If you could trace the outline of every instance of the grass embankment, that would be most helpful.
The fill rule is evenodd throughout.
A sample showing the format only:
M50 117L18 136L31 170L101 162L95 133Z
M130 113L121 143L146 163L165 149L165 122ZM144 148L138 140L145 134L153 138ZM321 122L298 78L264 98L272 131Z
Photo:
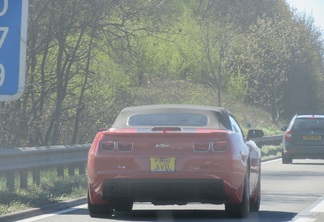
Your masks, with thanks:
M262 156L262 160L264 160L277 157L281 157L281 153L282 149L281 146L263 146L261 149Z
M0 178L0 215L21 211L32 208L38 208L43 206L68 200L82 197L86 196L87 182L87 178L85 175L81 176L74 176L70 177L66 175L63 179L56 176L56 169L49 169L41 173L41 182L40 186L32 185L32 175L29 176L28 181L28 189L19 189L14 192L11 192L6 189L6 182L4 178ZM15 187L19 187L19 180L17 177Z
M14 192L6 191L6 182L4 178L0 178L0 215L21 211L32 208L38 208L47 205L86 196L87 184L87 178L85 175L81 176L76 176L68 177L67 174L64 178L60 178L56 176L56 170L54 169L42 171L41 182L40 186L32 185L32 175L29 176L28 189L19 189ZM274 146L264 146L261 148L262 154L262 159L265 159L282 155L280 147ZM16 187L19 187L19 181L17 177L16 182Z

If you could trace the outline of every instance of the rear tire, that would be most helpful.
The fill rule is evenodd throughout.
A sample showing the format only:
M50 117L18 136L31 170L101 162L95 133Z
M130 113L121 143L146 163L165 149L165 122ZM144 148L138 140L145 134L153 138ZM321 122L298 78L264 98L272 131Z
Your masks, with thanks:
M243 194L242 201L241 203L237 204L225 204L225 210L226 214L230 217L240 218L244 218L248 217L249 213L250 200L249 199L249 182L247 178L247 176L244 180Z
M255 198L254 197L251 201L250 199L250 211L253 212L258 212L260 208L261 196L261 175L259 175L258 182L256 189L256 193Z
M112 216L113 210L110 204L97 205L93 204L90 202L89 191L88 192L87 196L88 198L88 209L90 217L99 218L104 218Z
M293 158L292 157L287 155L288 154L282 153L282 164L292 164Z

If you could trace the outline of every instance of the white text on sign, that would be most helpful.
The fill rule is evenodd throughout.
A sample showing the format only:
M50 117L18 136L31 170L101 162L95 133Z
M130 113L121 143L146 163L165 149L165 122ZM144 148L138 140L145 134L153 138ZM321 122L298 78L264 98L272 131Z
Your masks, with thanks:
M7 27L0 27L0 50L6 38L9 31L9 28ZM6 75L5 68L1 62L0 60L0 88L3 85L5 78ZM8 0L3 0L3 6L0 12L0 17L5 15L7 13L8 9Z

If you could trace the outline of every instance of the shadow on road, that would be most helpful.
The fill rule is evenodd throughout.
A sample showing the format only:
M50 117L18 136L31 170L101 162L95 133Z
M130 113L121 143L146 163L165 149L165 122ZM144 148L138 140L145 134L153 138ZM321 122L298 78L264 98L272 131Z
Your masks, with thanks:
M261 211L257 213L250 213L249 217L244 219L230 218L225 214L225 211L221 210L134 210L130 212L116 212L113 216L109 218L110 220L123 221L177 221L181 222L188 221L205 221L230 222L284 222L291 221L296 215L296 213L282 212L265 211ZM88 214L88 211L86 209L81 212L79 210L79 214Z

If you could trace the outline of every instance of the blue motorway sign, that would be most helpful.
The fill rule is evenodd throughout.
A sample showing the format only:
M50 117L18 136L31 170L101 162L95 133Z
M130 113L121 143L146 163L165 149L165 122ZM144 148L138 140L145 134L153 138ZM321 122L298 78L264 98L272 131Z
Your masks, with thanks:
M10 101L19 99L23 92L25 83L26 61L27 32L28 10L28 0L0 0L0 101Z

